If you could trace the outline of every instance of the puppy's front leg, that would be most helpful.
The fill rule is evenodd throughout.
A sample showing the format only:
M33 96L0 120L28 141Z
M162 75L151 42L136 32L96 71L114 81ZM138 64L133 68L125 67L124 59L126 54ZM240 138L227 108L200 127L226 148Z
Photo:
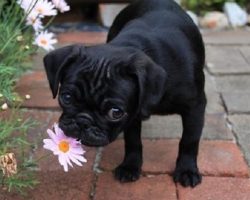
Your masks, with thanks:
M185 112L181 114L183 126L183 134L179 146L179 152L176 164L176 168L174 174L174 181L179 182L185 187L189 186L193 187L200 183L202 178L199 172L197 165L197 159L199 144L200 139L204 122L204 115L206 102L205 97L199 104Z
M115 178L121 181L122 182L127 182L136 181L140 177L142 162L142 152L141 131L141 120L136 120L124 131L125 149L125 156L123 162L116 168L114 172Z

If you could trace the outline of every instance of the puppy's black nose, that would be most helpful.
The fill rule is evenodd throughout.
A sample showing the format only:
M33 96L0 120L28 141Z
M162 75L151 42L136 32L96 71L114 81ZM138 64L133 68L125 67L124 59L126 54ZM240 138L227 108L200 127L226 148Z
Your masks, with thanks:
M78 114L76 118L76 122L78 126L85 130L90 128L92 126L93 122L93 118L89 115L85 113L82 113Z
M67 136L71 137L78 138L80 134L80 130L74 119L74 118L69 117L65 115L62 115L59 120L59 126L64 132Z

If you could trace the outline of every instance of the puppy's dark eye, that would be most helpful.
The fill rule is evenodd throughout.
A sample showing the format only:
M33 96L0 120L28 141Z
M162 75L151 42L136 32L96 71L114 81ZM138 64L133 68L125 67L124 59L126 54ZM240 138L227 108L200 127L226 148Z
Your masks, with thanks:
M71 94L67 93L65 93L61 95L61 99L64 104L70 104L72 102L72 98Z
M126 113L122 110L118 108L113 108L109 110L108 113L108 118L113 121L116 121L122 118L125 114Z

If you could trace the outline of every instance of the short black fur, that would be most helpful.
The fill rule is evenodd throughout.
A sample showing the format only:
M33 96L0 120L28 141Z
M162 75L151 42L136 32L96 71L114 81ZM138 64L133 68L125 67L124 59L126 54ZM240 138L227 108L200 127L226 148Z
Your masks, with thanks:
M141 124L143 120L147 119L153 114L165 115L170 114L179 114L182 119L183 131L175 170L173 176L175 182L179 182L184 186L194 187L202 181L197 165L198 148L203 126L206 101L204 90L204 75L203 70L205 55L203 41L198 29L189 16L172 0L138 0L131 4L118 15L109 31L107 44L88 47L84 47L80 45L73 45L56 50L48 54L44 59L45 68L53 95L56 97L60 83L59 100L63 113L59 121L59 125L67 135L78 138L83 144L91 146L103 146L115 140L119 133L124 132L125 146L125 154L124 161L115 169L114 174L117 179L123 182L134 181L138 179L141 173L142 159Z

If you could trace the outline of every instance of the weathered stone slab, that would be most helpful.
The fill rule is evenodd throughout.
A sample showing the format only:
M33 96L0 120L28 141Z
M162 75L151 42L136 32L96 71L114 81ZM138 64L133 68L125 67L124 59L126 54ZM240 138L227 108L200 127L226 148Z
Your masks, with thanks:
M143 122L142 129L142 136L145 138L180 138L182 133L182 124L180 116L176 115L172 115L174 116L152 116L150 120ZM205 124L203 132L203 138L206 139L215 139L230 140L234 139L232 134L226 126L226 120L224 114L218 114L207 114L205 118Z
M243 46L245 47L240 47L240 50L242 54L248 63L250 64L250 46Z
M235 133L237 136L238 141L244 153L244 154L249 166L250 166L250 115L231 115L230 117L229 115L229 120L232 124L233 129Z
M233 113L250 113L250 92L230 92L223 92L222 94L225 104L227 108L227 111L232 114Z
M238 44L243 45L250 44L250 31L249 31L245 29L239 29L235 30L231 30L209 31L204 31L202 35L203 35L204 42L207 44L217 45L221 45L230 44L228 45Z
M216 86L219 92L239 92L237 91L246 92L250 92L250 75L242 75L238 76L231 76L217 77L215 78L216 82Z
M215 113L220 113L225 112L219 93L217 91L216 87L215 78L206 72L205 75L206 80L205 85L205 89L207 100L206 113L210 113L208 114Z
M217 74L235 74L250 73L250 66L242 54L238 46L207 46L206 48L207 62L207 66L212 73Z

